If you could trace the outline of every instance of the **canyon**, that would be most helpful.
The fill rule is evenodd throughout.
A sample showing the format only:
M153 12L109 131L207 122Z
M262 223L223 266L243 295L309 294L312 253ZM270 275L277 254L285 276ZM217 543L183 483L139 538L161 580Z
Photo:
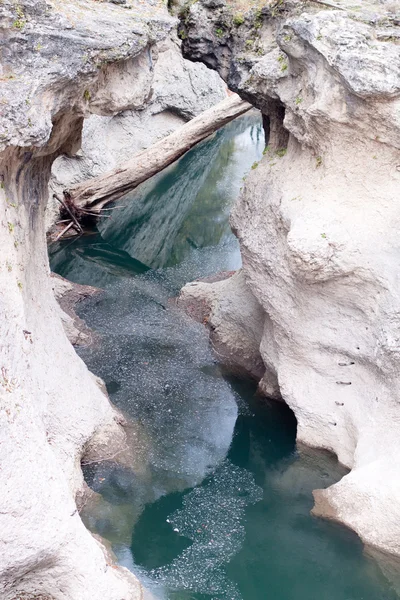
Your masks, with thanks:
M122 416L111 406L102 383L90 373L69 342L63 329L50 278L45 232L45 216L51 165L59 155L72 156L80 149L83 119L92 112L108 116L143 106L151 88L152 74L152 50L169 35L175 23L162 6L123 6L95 2L48 3L41 0L28 0L20 3L2 2L0 8L2 56L0 138L2 267L0 272L1 286L1 481L2 492L0 526L1 597L6 600L19 598L83 600L87 598L121 599L142 598L144 591L138 579L126 569L115 565L103 546L84 527L77 508L87 492L80 465L82 459L107 458L129 446Z
M400 85L399 20L394 2L298 2L280 0L251 8L222 0L200 0L180 6L179 24L162 3L32 0L0 2L0 199L2 252L0 274L0 416L1 420L0 593L3 600L126 600L151 597L139 579L125 567L116 564L102 542L87 530L78 513L92 493L83 479L81 462L114 461L125 467L136 460L131 424L110 402L103 382L90 372L69 341L91 343L91 332L72 315L61 311L53 292L62 297L69 285L50 276L45 232L60 218L53 196L68 186L110 170L133 153L147 147L226 96L226 85L261 111L267 143L262 159L253 163L231 215L231 226L239 241L243 268L219 281L195 281L184 286L176 303L209 327L217 358L234 372L255 379L260 394L287 403L297 419L297 444L328 450L350 471L335 484L314 492L314 514L345 524L372 550L400 555L398 424L399 371L398 210L400 175ZM156 252L152 244L153 224L144 229L141 261L156 262L167 246ZM83 296L96 290L80 289Z

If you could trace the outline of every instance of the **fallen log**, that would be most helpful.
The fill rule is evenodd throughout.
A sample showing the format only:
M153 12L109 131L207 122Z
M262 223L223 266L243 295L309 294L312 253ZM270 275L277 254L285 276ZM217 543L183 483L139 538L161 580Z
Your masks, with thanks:
M128 161L109 172L78 184L64 191L65 203L78 219L88 214L97 215L105 205L118 199L136 187L174 162L195 145L232 120L251 109L252 105L242 100L238 95L234 94L191 120L171 134L144 150L136 154Z

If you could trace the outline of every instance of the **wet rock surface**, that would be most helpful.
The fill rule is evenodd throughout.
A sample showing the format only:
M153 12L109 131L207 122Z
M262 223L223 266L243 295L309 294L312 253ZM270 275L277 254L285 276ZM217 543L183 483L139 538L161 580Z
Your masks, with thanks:
M61 317L65 332L70 342L74 345L84 345L93 343L93 337L92 333L83 320L79 318L75 311L77 304L87 298L100 295L102 290L91 286L75 284L56 274L52 274L52 284L54 293L61 310Z

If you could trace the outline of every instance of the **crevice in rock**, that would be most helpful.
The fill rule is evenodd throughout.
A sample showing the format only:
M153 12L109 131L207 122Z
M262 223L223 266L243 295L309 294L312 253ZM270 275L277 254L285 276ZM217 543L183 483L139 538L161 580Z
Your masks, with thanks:
M285 107L281 101L271 99L267 102L267 106L262 113L262 117L264 132L265 134L266 146L268 146L273 150L286 149L288 145L289 135L289 131L284 127Z

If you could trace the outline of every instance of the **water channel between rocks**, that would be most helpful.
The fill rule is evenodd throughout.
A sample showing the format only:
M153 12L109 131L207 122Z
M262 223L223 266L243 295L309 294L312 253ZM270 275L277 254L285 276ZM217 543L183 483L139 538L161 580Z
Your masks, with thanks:
M94 346L78 351L91 370L105 380L112 401L134 422L130 431L136 448L134 465L124 468L106 462L85 466L85 477L91 487L101 495L95 506L87 507L82 516L88 528L110 541L119 562L143 578L155 597L179 600L394 600L397 596L373 562L364 557L362 544L350 531L311 516L313 489L328 486L345 474L334 458L318 451L297 451L295 445L296 422L286 405L255 400L253 384L225 376L211 354L205 329L178 311L170 301L188 280L240 267L240 251L228 223L230 206L238 194L242 178L263 152L264 137L258 113L241 117L185 155L180 161L124 198L94 234L55 244L50 248L51 269L73 281L105 288L105 293L84 303L79 313L98 334Z

